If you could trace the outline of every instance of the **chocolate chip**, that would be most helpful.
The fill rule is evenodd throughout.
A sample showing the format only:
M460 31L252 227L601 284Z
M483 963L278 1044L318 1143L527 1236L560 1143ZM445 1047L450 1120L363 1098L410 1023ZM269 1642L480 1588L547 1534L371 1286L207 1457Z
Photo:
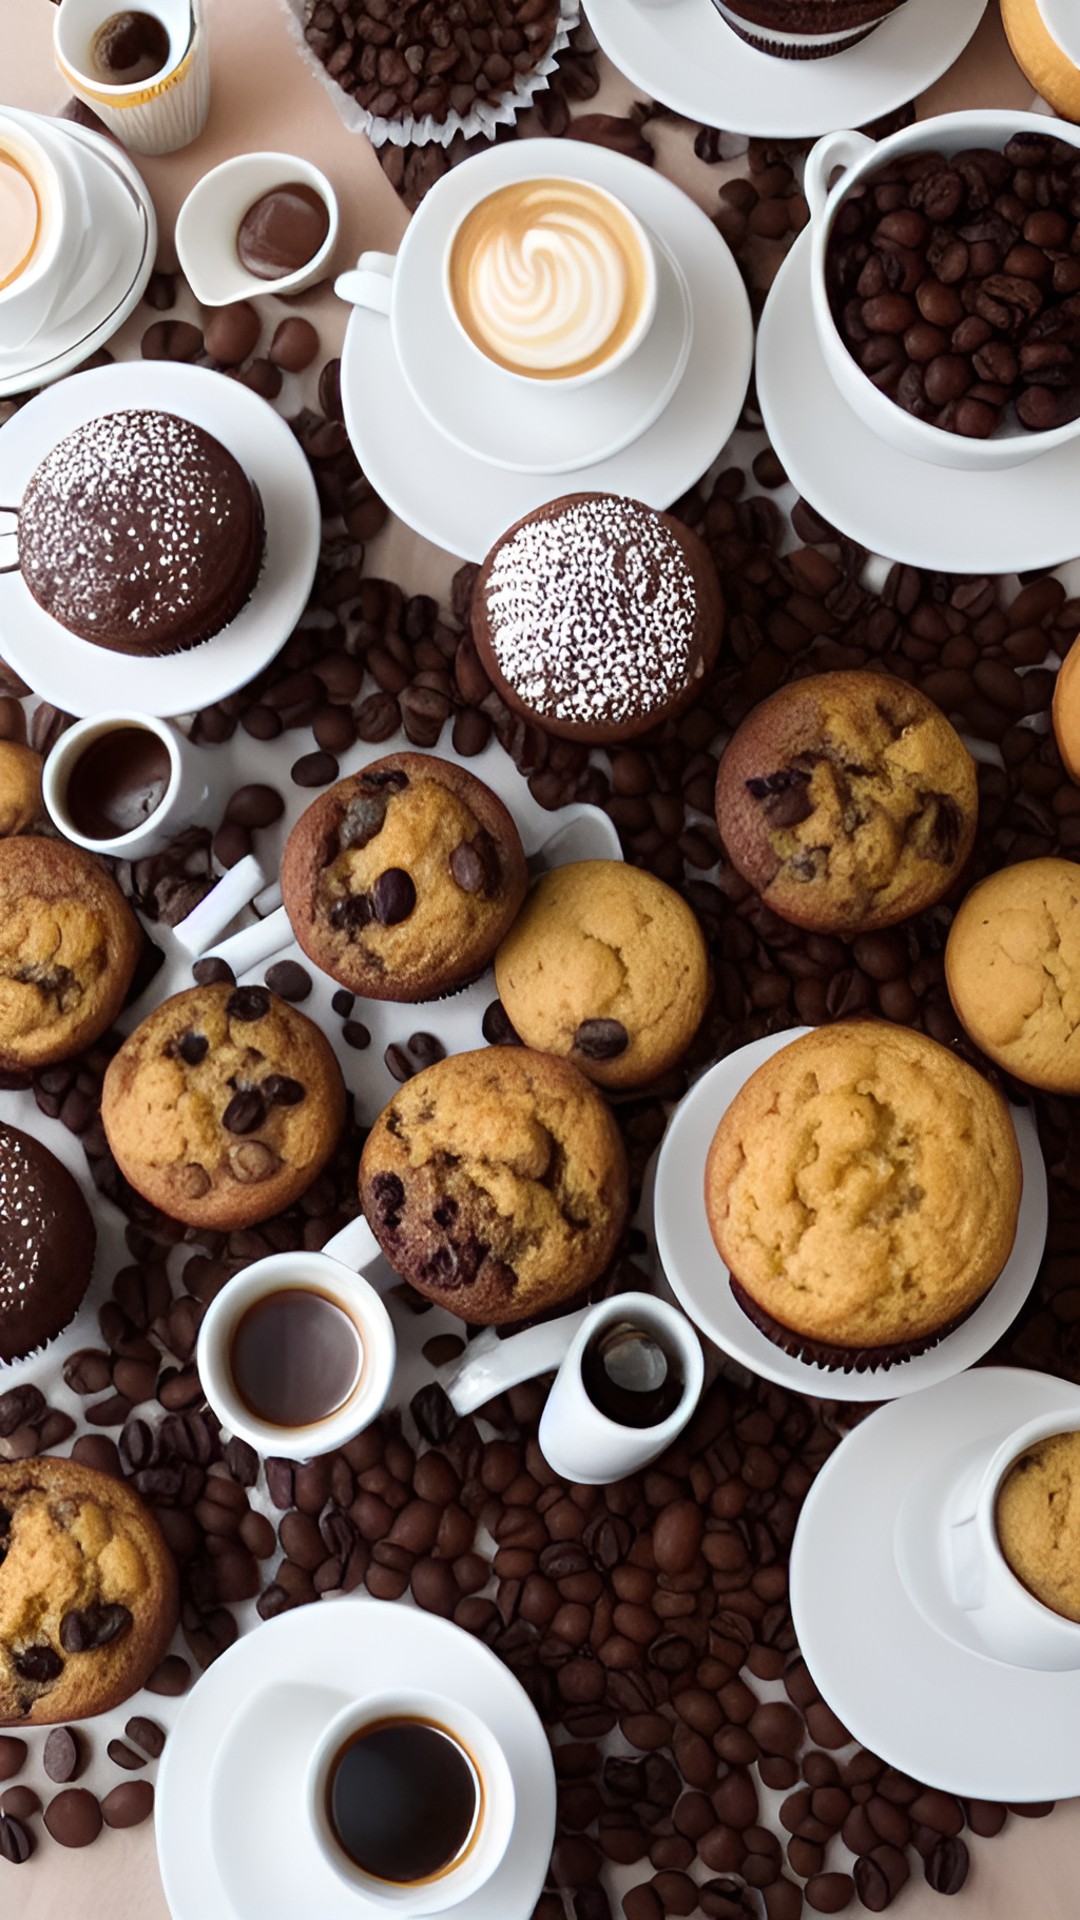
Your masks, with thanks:
M405 1190L401 1179L395 1174L388 1172L377 1173L372 1182L372 1194L378 1219L385 1228L392 1230L400 1226L400 1216L405 1200Z
M183 1656L169 1653L158 1665L148 1677L145 1684L149 1691L168 1697L178 1697L186 1691L190 1682L191 1670Z
M33 1842L30 1834L21 1821L4 1813L0 1818L0 1857L12 1864L22 1864L29 1858L33 1848Z
M306 1097L307 1089L301 1082L293 1078L278 1074L270 1074L260 1084L259 1091L271 1105L293 1107L302 1103Z
M264 1123L266 1116L266 1103L260 1089L247 1089L235 1093L222 1115L222 1124L228 1132L238 1135L244 1135L253 1132Z
M235 975L227 962L213 955L194 962L192 969L193 978L199 985L222 984L235 985Z
M226 1005L226 1013L229 1018L244 1023L253 1022L266 1017L270 1010L270 995L261 988L253 986L239 987L230 995Z
M491 835L482 828L471 840L460 844L451 853L449 863L452 876L459 887L468 894L492 894L498 889L500 878L498 849Z
M270 1146L258 1141L246 1141L229 1149L230 1168L235 1178L242 1184L258 1184L272 1176L281 1164Z
M275 823L284 813L284 802L279 792L274 788L264 784L248 784L236 790L227 803L224 815L225 820L249 828L261 828Z
M371 924L374 914L371 896L362 892L344 894L335 900L329 912L330 925L336 930L358 931Z
M107 1750L108 1757L116 1765L128 1771L136 1770L146 1765L146 1757L138 1752L121 1740L113 1739L108 1743Z
M70 1727L58 1726L51 1730L46 1740L43 1755L44 1770L50 1779L57 1783L64 1783L76 1777L80 1769L81 1756L78 1737Z
M16 1672L20 1677L34 1684L45 1685L57 1679L63 1669L64 1662L52 1647L44 1644L34 1644L13 1653L12 1662ZM66 1643L63 1622L61 1628L61 1643L68 1652L77 1650Z
M574 1037L573 1048L587 1059L601 1061L616 1058L624 1052L629 1044L629 1035L621 1022L613 1019L597 1017L580 1022Z
M0 1781L11 1779L19 1772L25 1761L27 1753L27 1743L14 1735L0 1735Z
M122 1829L136 1826L151 1815L154 1804L154 1787L148 1780L122 1782L105 1795L101 1803L101 1812L105 1824L111 1828Z
M8 1789L0 1797L0 1812L19 1821L26 1821L41 1811L41 1803L38 1795L31 1787L19 1785Z
M372 892L374 915L380 924L386 926L399 924L410 916L416 904L416 890L410 875L400 868L389 868L379 875L375 882Z
M354 794L345 811L338 832L339 843L342 850L361 849L380 833L385 823L387 801L384 793L359 790Z
M53 1798L45 1810L44 1823L49 1833L60 1845L77 1849L90 1844L99 1836L102 1824L101 1808L94 1794L85 1789L69 1788Z
M328 785L337 779L339 774L339 762L333 754L323 749L300 757L291 767L291 777L295 785L305 788L314 788Z
M176 1044L175 1050L179 1057L189 1066L196 1066L204 1059L209 1049L209 1042L206 1036L189 1031L183 1035Z
M108 1645L129 1629L132 1623L132 1615L127 1607L119 1603L91 1603L86 1608L67 1611L61 1620L60 1633L61 1644L66 1653L79 1653Z
M124 1731L128 1738L153 1758L158 1758L164 1747L166 1736L164 1730L155 1722L143 1716L133 1716L126 1724Z

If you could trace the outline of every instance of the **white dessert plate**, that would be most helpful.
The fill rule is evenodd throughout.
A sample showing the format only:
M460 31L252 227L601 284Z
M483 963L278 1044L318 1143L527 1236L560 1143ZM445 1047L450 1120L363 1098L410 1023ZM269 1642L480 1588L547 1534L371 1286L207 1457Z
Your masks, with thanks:
M939 1463L943 1488L974 1444L983 1443L986 1456L1019 1424L1075 1403L1080 1419L1080 1387L1044 1374L1019 1369L980 1367L877 1410L847 1435L816 1477L801 1510L790 1561L790 1604L799 1646L821 1695L855 1737L896 1768L954 1794L1005 1802L1046 1801L1080 1794L1080 1747L1075 1734L1080 1705L1080 1671L1042 1672L1008 1665L962 1642L963 1622L953 1634L932 1623L914 1602L897 1566L897 1522L912 1480ZM938 1509L930 1501L923 1538L927 1578L940 1554ZM941 1574L943 1625L950 1609Z
M712 463L735 427L747 391L753 350L753 331L747 294L730 250L706 215L675 184L637 162L589 143L543 139L501 145L467 162L473 192L487 180L490 190L518 178L569 175L595 183L620 196L669 251L688 285L694 335L683 376L659 418L619 453L573 471L573 490L620 491L663 509L688 489ZM559 474L514 473L464 450L433 425L410 391L393 346L385 315L354 307L348 326L342 358L341 385L347 431L366 474L393 512L436 545L465 558L479 561L512 522L569 488L558 486ZM583 410L595 388L587 386L574 396Z
M161 716L187 713L220 699L251 680L278 652L305 607L318 558L321 522L317 491L303 451L284 419L249 389L219 373L184 365L125 362L80 374L35 396L0 429L0 501L18 503L37 464L69 432L101 414L132 408L156 408L182 415L216 435L238 460L260 491L266 524L265 561L250 600L223 633L190 650L154 658L129 657L83 641L54 620L35 602L18 571L0 577L0 655L45 699L80 718L119 705ZM14 539L0 542L2 559L14 558Z
M971 574L1017 572L1055 566L1076 556L1080 545L1076 503L1080 479L1080 440L1070 442L1015 468L989 473L959 472L909 457L880 439L852 412L832 380L820 348L811 313L809 232L794 243L770 291L758 329L756 370L759 404L771 443L794 486L829 523L871 551L917 567Z
M307 1760L323 1727L343 1705L399 1681L455 1697L487 1722L502 1746L512 1773L519 1812L508 1852L480 1892L451 1909L462 1920L528 1920L544 1883L554 1833L555 1783L550 1747L538 1715L512 1673L482 1643L447 1622L410 1606L344 1598L279 1616L243 1636L199 1679L170 1735L158 1776L155 1818L157 1849L166 1896L174 1920L289 1920L318 1913L319 1920L351 1920L383 1911L341 1882L321 1858L304 1822L304 1782Z
M778 58L751 47L728 26L710 0L588 0L588 19L604 51L619 69L647 94L694 120L732 132L764 136L810 137L839 127L860 126L912 100L951 66L975 31L987 0L911 0L854 48L823 58L802 61Z
M103 286L96 291L93 300L77 308L20 354L0 353L0 399L48 384L73 370L110 339L137 306L151 274L157 250L157 222L152 200L135 166L118 146L88 129L58 121L53 128L83 146L94 165L108 170L98 187L115 193L124 213L118 260ZM84 237L83 247L95 245L93 234Z
M466 452L507 470L530 474L566 473L614 456L651 426L672 396L685 370L693 336L690 299L683 273L666 245L652 234L657 264L657 311L645 341L628 362L588 388L563 391L540 382L518 381L474 352L432 292L429 263L417 249L407 252L400 270L403 338L402 370L416 400L437 428ZM472 198L471 174L457 166L432 190L447 228Z
M704 1204L704 1169L710 1142L729 1104L754 1071L786 1045L813 1029L796 1028L755 1041L720 1061L697 1081L676 1108L662 1143L657 1164L654 1210L657 1251L671 1288L690 1318L717 1346L757 1374L796 1391L822 1398L861 1402L893 1399L919 1392L971 1366L999 1339L1014 1319L1035 1280L1048 1226L1046 1172L1031 1111L1010 1107L1022 1159L1023 1189L1015 1242L1008 1261L989 1293L965 1321L928 1351L883 1369L860 1372L827 1369L786 1353L759 1330L738 1305L729 1285L729 1272L712 1240Z

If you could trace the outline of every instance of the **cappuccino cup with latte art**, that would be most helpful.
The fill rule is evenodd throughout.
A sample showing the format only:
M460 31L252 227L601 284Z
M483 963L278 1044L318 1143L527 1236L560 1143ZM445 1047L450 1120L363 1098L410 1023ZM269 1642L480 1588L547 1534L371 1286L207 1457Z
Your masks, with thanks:
M619 200L602 188L571 177L516 180L484 196L463 215L450 237L444 259L444 292L456 323L474 348L505 372L522 379L568 386L596 379L623 364L643 340L652 321L656 302L656 267L651 243L640 222Z

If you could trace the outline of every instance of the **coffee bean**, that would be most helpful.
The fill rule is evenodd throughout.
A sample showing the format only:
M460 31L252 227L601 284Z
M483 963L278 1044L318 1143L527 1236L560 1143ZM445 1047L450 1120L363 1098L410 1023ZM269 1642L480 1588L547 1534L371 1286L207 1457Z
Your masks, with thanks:
M816 1912L831 1914L841 1912L849 1903L855 1890L850 1874L838 1872L817 1873L806 1883L805 1894L807 1904Z
M155 1722L143 1716L133 1716L126 1724L124 1731L126 1736L152 1758L157 1758L163 1750L166 1736L164 1730Z
M265 1018L270 1009L270 1000L268 994L261 988L250 986L237 988L230 996L226 1004L226 1014L229 1019L244 1023L251 1023Z
M313 982L307 969L295 961L285 960L274 963L268 968L265 977L266 985L281 998L291 1003L300 1003L310 995ZM297 1081L289 1083L297 1086Z
M16 1736L0 1734L0 1782L11 1779L20 1771L26 1759L27 1751L26 1742Z
M154 1800L154 1787L148 1780L122 1782L105 1795L101 1803L101 1812L105 1825L117 1829L128 1828L139 1824L149 1817L153 1810Z
M52 1798L45 1810L44 1823L52 1838L65 1847L78 1848L91 1844L101 1831L102 1819L101 1807L94 1794L85 1789L69 1788Z
M217 309L212 314L205 328L205 346L209 355L221 365L228 367L240 365L255 349L261 332L261 320L255 308L248 301L238 301Z
M185 321L170 320L153 323L142 335L141 350L143 359L188 362L196 360L203 351L203 335L197 327Z
M31 1788L23 1785L7 1789L0 1797L0 1813L23 1823L41 1811L41 1804L38 1794Z
M129 1771L138 1769L146 1765L146 1758L121 1740L114 1739L108 1743L107 1754L114 1764Z
M79 1737L70 1727L58 1726L51 1730L46 1740L43 1755L44 1769L49 1778L56 1783L64 1783L76 1777L81 1767L81 1755Z
M924 1864L925 1878L934 1891L948 1895L958 1893L966 1881L969 1865L969 1853L964 1841L958 1837L943 1837L935 1843Z
M271 341L268 357L274 365L288 372L299 373L310 365L318 353L319 339L315 327L307 320L299 316L291 316L279 322Z
M339 774L339 764L332 752L318 751L300 757L292 766L291 775L294 784L306 788L325 786L336 780Z
M193 963L192 974L198 985L218 984L235 985L235 977L227 962L212 956Z
M60 1625L60 1642L66 1653L76 1654L109 1645L132 1626L132 1616L128 1608L120 1603L91 1603L84 1608L70 1610L63 1615Z
M22 1864L29 1858L33 1848L33 1842L29 1832L19 1819L5 1813L0 1818L0 1857L12 1864Z
M574 1037L573 1048L587 1059L602 1061L616 1057L623 1053L629 1044L629 1035L621 1022L613 1019L597 1017L585 1020L579 1024Z
M261 828L272 824L282 817L284 810L284 803L280 794L275 788L265 785L253 784L236 789L226 804L224 820L249 828ZM232 979L231 972L228 977L231 985Z

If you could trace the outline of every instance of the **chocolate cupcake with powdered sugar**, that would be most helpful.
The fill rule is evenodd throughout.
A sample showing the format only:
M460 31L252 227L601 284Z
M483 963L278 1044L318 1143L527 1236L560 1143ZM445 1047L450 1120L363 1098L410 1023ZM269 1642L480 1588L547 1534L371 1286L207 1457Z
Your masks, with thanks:
M701 539L673 518L628 497L593 492L553 500L520 520L491 549L480 570L472 602L472 633L481 661L496 688L511 709L557 736L607 746L635 737L682 711L697 694L719 651L725 611L715 567Z
M713 0L717 10L738 35L759 50L784 59L816 59L848 50L869 35L881 22L904 4L904 0Z

